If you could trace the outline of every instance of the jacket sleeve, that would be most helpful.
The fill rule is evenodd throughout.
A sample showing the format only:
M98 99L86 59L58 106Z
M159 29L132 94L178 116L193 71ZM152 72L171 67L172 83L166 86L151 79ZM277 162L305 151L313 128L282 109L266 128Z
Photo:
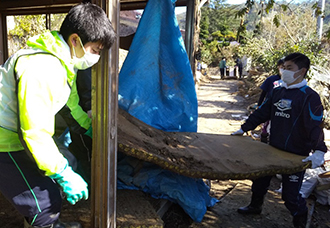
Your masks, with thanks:
M71 92L68 100L66 106L70 109L70 113L74 119L79 125L81 127L86 130L88 130L91 125L91 120L88 116L87 112L85 112L79 104L79 96L78 94L76 81L75 80L71 88Z
M306 127L307 134L308 134L311 141L313 151L318 150L325 152L328 151L324 141L323 122L323 107L318 94L315 92L313 93L312 93L306 105L304 113L304 124Z
M52 137L54 133L55 117L56 112L64 105L69 95L69 90L66 77L67 73L60 62L56 57L49 55L33 55L35 56L21 57L18 61L16 69L19 77L18 90L18 113L21 133L22 135L22 142L31 154L40 170L44 171L46 176L61 172L67 164L67 161L59 151Z
M263 102L266 96L267 92L264 90L262 90L262 91L257 104L258 106L259 107Z
M272 105L271 98L267 98L263 104L256 110L252 113L243 125L241 125L242 130L245 132L255 129L258 125L267 121L270 120L271 116L271 111Z

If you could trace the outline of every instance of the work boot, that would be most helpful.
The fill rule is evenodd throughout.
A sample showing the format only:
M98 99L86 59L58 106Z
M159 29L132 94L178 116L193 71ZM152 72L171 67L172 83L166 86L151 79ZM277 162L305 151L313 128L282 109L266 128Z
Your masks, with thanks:
M295 228L305 228L307 223L307 211L306 213L294 216L293 217L293 224Z
M35 226L29 225L27 221L25 219L24 222L24 228L82 228L81 224L77 222L74 222L64 223L58 220L54 223L49 225L43 226Z
M254 195L252 195L251 202L248 206L238 208L237 211L238 213L243 214L260 214L262 211L262 206L264 198L263 196L261 197L257 197Z

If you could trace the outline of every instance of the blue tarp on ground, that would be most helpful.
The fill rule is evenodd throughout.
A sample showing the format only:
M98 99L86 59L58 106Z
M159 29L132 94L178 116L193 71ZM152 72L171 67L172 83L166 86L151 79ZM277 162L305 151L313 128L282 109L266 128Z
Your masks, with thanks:
M143 14L126 59L119 74L119 107L151 126L166 131L197 132L198 105L193 76L187 54L183 44L181 33L174 12L174 5L171 0L149 0ZM179 204L194 221L200 222L204 216L208 207L214 206L217 200L209 196L209 187L200 179L189 178L163 169L155 165L145 162L143 169L134 174L136 158L126 157L118 162L118 189L138 189L148 193L157 198L164 198Z
M161 169L157 166L151 163L144 162L143 168L137 173L134 172L138 163L136 158L126 156L124 159L118 162L117 176L118 174L117 188L122 189L141 190L149 194L156 199L160 198L169 200L180 205L187 214L196 222L201 222L208 208L214 206L218 200L209 196L209 192L210 188L204 183L202 179L196 179L180 175L176 173L167 170Z

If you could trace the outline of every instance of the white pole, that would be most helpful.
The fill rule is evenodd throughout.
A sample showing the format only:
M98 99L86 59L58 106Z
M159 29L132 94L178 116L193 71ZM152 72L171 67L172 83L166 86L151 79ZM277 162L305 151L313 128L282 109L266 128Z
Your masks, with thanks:
M325 0L319 0L318 7L320 7L321 11L321 13L318 17L317 24L317 31L319 40L321 40L323 31L322 32L323 28L323 22L324 12L325 4Z

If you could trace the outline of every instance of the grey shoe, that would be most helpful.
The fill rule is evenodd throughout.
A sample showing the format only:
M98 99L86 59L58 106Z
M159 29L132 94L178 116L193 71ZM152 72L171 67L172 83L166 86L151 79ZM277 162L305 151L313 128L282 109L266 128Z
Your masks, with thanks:
M261 214L262 210L261 206L257 206L255 207L250 204L251 205L249 205L245 207L241 207L237 209L237 212L241 214Z

